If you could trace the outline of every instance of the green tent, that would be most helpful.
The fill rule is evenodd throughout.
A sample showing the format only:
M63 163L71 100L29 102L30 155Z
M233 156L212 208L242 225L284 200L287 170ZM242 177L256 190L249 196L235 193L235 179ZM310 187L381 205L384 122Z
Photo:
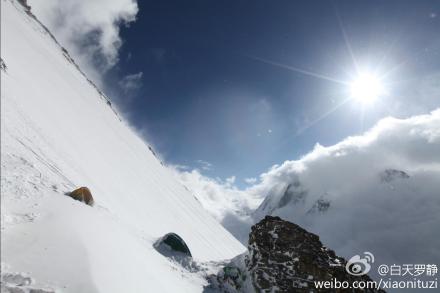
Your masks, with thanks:
M156 242L155 246L158 250L164 254L163 247L165 244L169 250L177 252L185 254L184 255L192 257L191 253L188 247L182 238L178 235L174 233L168 233Z

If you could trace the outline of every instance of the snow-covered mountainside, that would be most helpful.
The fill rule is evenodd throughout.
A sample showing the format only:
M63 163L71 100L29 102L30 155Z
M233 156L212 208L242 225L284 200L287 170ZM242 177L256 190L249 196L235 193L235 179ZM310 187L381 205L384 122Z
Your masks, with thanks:
M17 1L1 0L1 56L2 60L1 83L1 241L2 282L18 288L44 288L71 292L200 292L205 282L201 276L189 273L156 251L153 246L156 240L170 232L177 233L187 244L195 261L204 262L232 258L246 249L204 210L199 203L161 164L148 147L116 114L107 100L79 70L68 54L53 38L50 33ZM95 203L92 207L64 195L79 186L86 186L91 190Z

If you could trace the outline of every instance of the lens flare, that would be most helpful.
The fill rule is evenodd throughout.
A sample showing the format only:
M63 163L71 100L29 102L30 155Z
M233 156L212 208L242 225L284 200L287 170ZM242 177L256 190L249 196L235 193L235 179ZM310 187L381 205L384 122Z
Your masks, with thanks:
M356 100L363 104L372 104L385 93L384 88L379 78L372 74L365 73L359 75L350 85L351 98Z

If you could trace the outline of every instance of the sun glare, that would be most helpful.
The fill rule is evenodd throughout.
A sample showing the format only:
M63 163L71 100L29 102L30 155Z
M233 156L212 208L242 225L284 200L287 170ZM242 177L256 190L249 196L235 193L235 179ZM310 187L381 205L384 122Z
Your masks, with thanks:
M380 79L373 75L368 73L366 73L358 76L350 85L351 97L356 100L364 104L371 104L373 103L384 94L384 89Z

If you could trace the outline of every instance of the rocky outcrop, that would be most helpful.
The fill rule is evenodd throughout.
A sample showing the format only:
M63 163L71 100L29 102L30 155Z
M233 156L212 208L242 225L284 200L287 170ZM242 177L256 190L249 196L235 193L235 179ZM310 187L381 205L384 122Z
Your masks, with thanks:
M366 275L356 276L348 273L346 269L347 261L340 257L336 256L335 252L323 246L318 236L303 229L298 225L285 221L278 217L267 216L253 227L249 236L248 253L235 259L229 263L215 276L209 276L210 289L205 292L278 292L283 293L338 292L366 292L370 293L386 291L375 289L316 288L315 282L336 280L341 283L345 282L350 285L357 281L371 282L372 280Z
M322 289L316 289L314 281L329 281L335 279L341 282L347 281L351 283L355 281L372 281L368 276L352 276L345 270L346 260L335 255L334 251L323 246L317 235L308 232L297 225L283 220L278 217L267 216L252 228L249 239L249 255L245 266L250 273L253 284L257 292L298 292L344 292L340 290ZM374 289L350 290L350 292L384 292Z
M5 72L7 71L7 67L6 64L2 58L0 58L0 71L1 69L4 73Z
M321 197L316 201L312 207L307 213L308 214L320 213L324 213L330 208L331 202L323 197Z
M388 183L397 179L407 179L411 177L405 172L400 170L392 169L385 169L380 175L380 179L383 184L384 182Z
M31 9L32 8L28 5L27 0L18 0L18 2L27 10L25 11L30 11Z

